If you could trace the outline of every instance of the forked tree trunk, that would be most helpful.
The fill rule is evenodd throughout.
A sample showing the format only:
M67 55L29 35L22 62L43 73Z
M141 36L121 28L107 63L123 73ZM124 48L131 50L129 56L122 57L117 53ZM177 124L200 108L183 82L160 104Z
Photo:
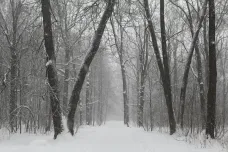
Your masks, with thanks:
M200 110L201 116L201 124L202 130L205 129L206 123L206 117L205 96L204 85L203 76L202 67L201 56L199 48L199 45L198 40L199 42L198 38L197 41L195 45L195 53L197 64L197 69L198 75L197 79L199 87L200 102L200 106L201 112ZM189 2L186 1L186 3L188 10L188 14L189 14L188 18L190 30L192 37L194 37L194 33L193 22L191 13L190 9Z
M171 89L170 76L168 62L169 64L168 59L167 52L165 44L166 41L165 36L165 31L164 25L165 27L164 16L164 1L162 0L160 2L161 11L160 9L161 24L162 32L161 31L162 39L162 43L163 49L162 47L163 57L163 61L162 61L158 45L156 36L151 18L151 17L148 0L144 0L144 7L146 15L146 18L148 23L148 27L151 35L152 41L152 43L154 50L158 66L160 73L161 78L165 97L166 98L166 102L168 113L169 123L170 129L170 133L171 135L176 132L176 124L174 116L173 108L172 103L172 96Z
M163 64L164 68L163 69L163 78L162 76L163 81L163 85L166 101L167 106L168 108L168 112L170 127L170 134L173 134L176 130L176 123L174 115L172 103L173 103L172 98L171 80L170 77L169 63L169 59L167 51L166 38L165 22L164 15L164 0L160 0L160 24L161 30L162 46Z
M166 47L165 31L164 12L164 1L162 0L160 2L160 11L161 23L162 47L163 61L162 61L158 45L156 36L151 18L151 14L150 13L148 0L144 0L144 7L146 15L147 23L148 21L148 27L151 35L152 41L152 43L154 50L158 66L160 73L161 78L165 97L166 98L166 102L168 113L169 120L170 132L171 135L176 132L176 124L175 120L174 115L172 104L172 96L171 89L170 76L168 62L169 64L168 59Z
M215 5L214 0L209 0L209 85L207 99L207 117L206 130L206 134L209 135L213 140L215 137L214 133L215 131L215 125L216 105L216 85L217 77L216 60L216 56L215 33L216 29L215 24Z
M91 48L87 54L81 67L79 71L78 77L76 81L76 83L73 89L69 104L69 110L67 124L69 131L73 136L74 134L74 117L79 99L80 98L80 94L82 87L83 84L90 65L94 57L98 50L106 25L106 24L108 20L111 16L114 9L115 1L116 0L109 0L107 4L106 10L104 12L102 17L95 34Z
M48 80L49 86L50 98L52 114L53 121L54 127L54 139L56 139L59 133L60 134L61 133L63 129L62 122L61 110L60 106L58 84L58 80L56 66L56 60L54 48L52 32L51 14L50 11L50 1L48 0L41 0L42 7L43 21L44 34L45 46L47 55L47 59L46 68L47 68L46 72Z
M191 43L187 60L187 63L186 63L183 77L182 82L180 97L181 108L180 121L181 128L183 129L183 124L185 105L186 92L188 81L188 77L191 63L193 54L194 52L195 47L197 43L199 33L202 26L203 21L205 17L207 6L206 8L208 0L205 0L204 4L203 5L203 9L202 13L200 17L200 19L197 26L197 30L194 34L193 39ZM191 26L191 23L190 24Z

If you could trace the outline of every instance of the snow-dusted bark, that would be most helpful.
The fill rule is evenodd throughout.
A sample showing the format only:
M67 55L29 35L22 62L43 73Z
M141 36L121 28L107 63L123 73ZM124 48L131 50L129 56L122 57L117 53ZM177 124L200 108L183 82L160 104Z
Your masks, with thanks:
M145 86L147 73L148 67L149 49L148 51L149 35L146 26L145 27L144 34L145 36L144 49L141 49L139 55L139 68L140 66L139 73L140 73L139 76L139 98L137 110L137 117L138 115L137 122L139 127L143 127L144 113L145 95Z
M180 97L181 109L180 120L181 128L183 128L183 124L185 105L186 90L188 81L188 77L191 63L193 54L194 52L195 47L197 43L199 33L202 26L202 24L206 14L206 12L208 0L205 0L205 1L202 8L203 10L198 23L196 32L194 33L192 42L191 43L187 60L185 67L184 73L182 81L181 92ZM191 26L191 22L190 20L190 24Z
M18 30L19 18L22 12L22 3L20 2L11 1L12 17L12 38L11 42L9 39L10 51L11 55L10 68L10 102L9 111L10 115L9 118L11 132L17 131L16 130L17 126L16 115L15 109L17 108L17 90L18 72L18 49L17 44L18 34Z
M90 95L91 97L90 92L90 78L88 75L88 79L86 85L86 123L87 125L91 125L92 123L92 105L90 99Z
M78 77L77 78L76 83L73 89L69 104L69 110L67 124L69 130L72 135L74 135L74 117L79 99L80 98L80 94L82 87L83 84L90 65L94 57L98 50L106 25L107 22L111 16L114 9L115 1L116 0L109 0L107 4L106 10L104 12L102 17L95 34L92 44L91 48L87 54L79 71Z
M172 94L171 89L170 76L168 62L169 64L168 59L166 47L165 25L164 16L164 0L161 0L160 3L160 9L161 25L162 33L161 31L162 39L162 49L163 61L162 61L158 45L156 36L151 18L151 17L148 0L144 0L144 5L146 16L147 21L148 23L148 27L151 35L152 41L152 43L154 50L158 66L160 73L161 78L163 86L164 94L165 94L166 102L168 113L170 130L170 134L172 134L176 132L176 124L173 110L172 101Z
M54 127L54 139L56 139L59 133L60 134L61 133L63 129L62 124L62 120L60 104L59 98L58 81L56 66L55 64L56 60L54 48L52 32L52 28L50 8L50 1L48 0L43 0L41 1L42 7L43 20L44 34L45 46L47 55L47 59L46 68L47 68L46 73L47 74L50 96L51 105L52 115Z

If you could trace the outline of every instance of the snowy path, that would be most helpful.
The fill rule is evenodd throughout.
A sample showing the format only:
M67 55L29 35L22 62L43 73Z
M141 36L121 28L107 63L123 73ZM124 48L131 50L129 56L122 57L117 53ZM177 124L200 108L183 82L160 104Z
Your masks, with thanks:
M0 151L3 152L72 152L135 152L219 152L222 150L218 147L210 148L198 148L194 145L190 145L182 141L178 141L174 139L174 137L168 135L155 132L146 132L141 129L137 128L128 128L123 126L121 122L110 122L105 125L100 127L86 127L80 128L77 134L73 138L68 134L64 134L58 137L56 141L52 140L52 136L38 135L15 135L10 138L10 140L5 140L0 143Z

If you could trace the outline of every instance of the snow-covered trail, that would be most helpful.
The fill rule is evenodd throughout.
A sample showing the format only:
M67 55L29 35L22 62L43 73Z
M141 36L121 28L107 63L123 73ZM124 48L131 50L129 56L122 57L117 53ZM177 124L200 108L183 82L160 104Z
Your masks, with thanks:
M219 152L222 150L218 147L208 148L200 148L196 146L187 144L186 142L176 140L173 136L156 132L146 132L139 128L128 128L123 125L122 122L109 122L105 125L100 127L87 127L87 126L80 128L77 134L73 137L65 133L58 137L58 139L54 141L52 138L52 135L15 135L10 138L10 140L5 140L0 142L0 151L3 152L72 152L135 152Z

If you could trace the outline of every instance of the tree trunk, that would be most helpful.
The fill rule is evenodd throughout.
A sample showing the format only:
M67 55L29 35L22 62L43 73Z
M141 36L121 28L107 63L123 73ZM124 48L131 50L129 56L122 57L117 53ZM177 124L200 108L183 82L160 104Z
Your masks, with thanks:
M143 119L144 113L144 109L145 97L144 99L145 91L145 81L147 73L148 59L149 55L148 54L148 40L149 42L147 31L146 25L145 23L144 40L144 48L142 47L144 49L141 49L139 56L140 75L139 80L140 78L139 87L139 96L138 113L137 111L138 117L138 125L139 127L143 127L143 123L144 117Z
M178 70L177 59L177 55L178 43L176 42L174 42L173 51L174 64L173 67L173 101L175 106L173 107L176 108L176 115L178 119L179 110L181 109L179 109L178 94Z
M11 81L10 86L10 112L9 110L10 114L10 120L9 118L10 124L11 132L14 132L15 131L16 123L16 114L14 110L16 109L17 99L17 80L16 82L17 76L17 58L16 51L14 47L13 47L9 50L11 50L11 68L10 72L11 74L10 83Z
M56 4L54 5L57 5L59 21L58 22L61 35L64 44L65 54L65 59L64 64L65 62L64 69L64 78L63 95L63 113L66 117L67 113L68 96L69 84L69 80L70 70L69 71L70 62L69 64L70 58L70 54L72 53L69 41L70 37L69 35L70 31L68 28L67 10L67 7L65 3L64 6L65 7L61 7L59 0L55 0Z
M204 45L205 61L205 81L204 79L205 83L205 90L206 91L204 92L208 92L208 85L209 79L208 81L209 77L209 55L208 51L209 53L208 49L209 51L208 45L209 47L208 43L207 30L207 21L205 18L203 25L203 37ZM205 94L205 98L207 101L207 97L206 93Z
M209 85L207 99L207 115L206 134L209 135L213 140L215 137L214 133L215 131L215 124L216 104L216 86L217 78L216 59L216 55L215 36L215 29L216 31L215 22L215 5L214 0L209 0Z
M197 64L197 70L198 74L197 81L198 81L200 98L201 118L202 129L205 129L206 121L206 113L205 104L206 106L205 101L205 94L204 85L202 68L201 55L199 49L198 39L197 37L197 41L195 45L195 52ZM189 2L186 1L186 3L188 10L188 14L189 14L188 18L190 30L192 37L194 37L194 33L193 22L191 13L189 5Z
M90 94L90 86L89 75L88 78L86 85L86 125L91 125L92 121L91 116L92 118L91 113L91 109Z
M119 45L116 32L115 30L115 26L112 19L110 20L111 22L112 29L114 37L115 43L115 44L119 58L121 71L122 78L123 94L124 110L124 124L128 126L129 120L129 108L128 104L127 87L126 70L125 68L123 56L124 55L123 42L123 28L121 24L122 22L122 16L120 15L119 27L120 29L120 45Z
M68 98L69 82L69 72L70 74L69 66L70 56L70 52L69 50L65 50L65 66L64 81L64 85L63 100L63 114L66 115L67 110Z
M10 121L11 132L16 131L17 126L16 115L15 110L17 106L17 89L18 67L17 63L18 58L17 53L17 37L18 33L17 28L18 24L18 20L21 12L22 4L21 2L16 2L16 4L13 0L11 3L12 11L12 20L13 18L12 25L13 29L12 40L9 45L10 45L11 59L11 66L10 70L11 75L10 86L10 117L9 121Z
M174 115L172 104L172 97L170 79L170 74L168 69L168 71L166 70L170 67L166 64L170 63L168 61L167 51L166 53L166 46L164 49L164 42L167 41L163 38L165 38L164 18L164 1L162 0L160 1L161 5L160 8L161 6L161 26L163 30L161 31L163 42L162 40L163 50L163 60L167 60L165 61L164 62L164 66L163 64L159 50L158 44L157 41L156 36L151 18L151 16L149 8L148 0L144 0L144 6L146 14L146 18L148 23L148 27L151 35L152 41L153 46L156 58L160 73L161 79L163 84L163 88L166 100L166 102L168 113L169 120L170 132L171 135L176 132L176 124L175 120Z
M143 127L143 122L144 118L143 120L144 110L144 105L145 101L144 96L145 87L144 86L144 81L142 77L140 83L139 96L139 100L138 111L137 115L138 113L138 119L137 117L138 125L139 127Z
M181 106L180 123L182 129L183 129L184 117L185 104L186 92L188 80L188 76L190 68L192 58L195 46L196 46L198 38L199 33L202 26L203 21L206 13L207 5L208 0L205 0L203 7L203 11L201 15L200 19L197 26L197 30L194 34L189 51L189 52L186 65L185 66L184 74L183 76L181 90L180 98ZM190 27L192 24L190 19L190 21ZM192 27L191 29L193 29Z
M74 117L79 99L80 98L80 94L82 87L83 84L90 65L94 57L98 50L104 31L107 22L109 18L110 18L113 11L114 10L115 0L109 0L107 6L107 7L103 15L99 24L93 40L92 47L86 56L78 75L78 78L74 87L72 93L69 104L70 107L68 115L67 125L69 130L72 135L74 135Z
M120 49L120 56L119 54L121 69L122 78L123 92L124 108L124 124L128 126L129 126L129 110L128 101L127 90L127 86L126 71L125 66L123 60L123 49L121 46L122 50L122 52Z
M206 126L206 110L205 95L204 84L203 77L202 64L201 59L201 55L199 51L198 44L195 49L196 52L197 64L198 77L197 78L199 87L200 101L200 106L201 112L200 110L201 116L201 124L202 130L204 130Z
M166 40L165 19L164 21L164 0L160 0L160 22L161 32L162 46L163 64L164 68L163 81L163 87L165 87L164 89L166 100L168 106L168 110L170 125L170 134L173 134L176 130L176 124L173 110L172 103L172 95L171 82L170 75L169 64L169 60L167 51Z
M51 13L50 12L50 1L48 0L42 0L41 2L42 6L43 22L44 34L45 46L47 55L47 59L46 68L47 68L46 72L48 80L49 86L50 98L52 114L53 121L54 127L54 139L56 139L59 133L60 134L62 132L63 128L62 124L62 120L60 104L59 98L58 81L56 66L56 60L54 48L52 33Z

